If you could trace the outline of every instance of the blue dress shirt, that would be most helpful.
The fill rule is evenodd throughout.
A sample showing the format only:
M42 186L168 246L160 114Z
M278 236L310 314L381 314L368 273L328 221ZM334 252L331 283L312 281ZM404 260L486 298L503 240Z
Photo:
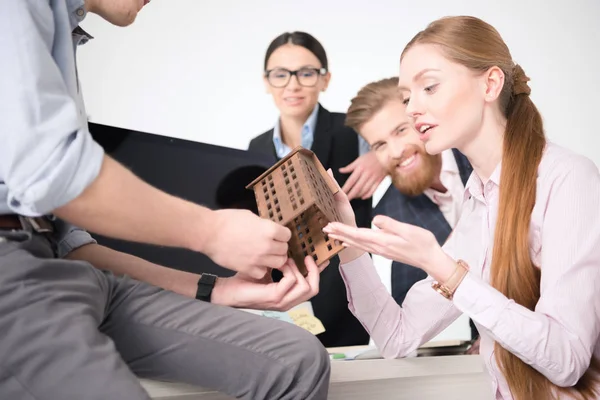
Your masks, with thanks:
M317 104L304 124L301 133L301 146L307 149L311 149L314 139L314 134L318 116L319 104ZM282 140L279 117L274 125L273 134L273 142L278 158L284 158L291 150ZM359 153L361 156L371 150L369 145L359 134L358 136L359 144Z
M319 104L317 104L304 124L301 133L301 146L307 149L311 149L314 139L314 132L317 120ZM273 137L273 142L278 158L284 158L292 149L284 143L281 135L280 120L278 118L274 126Z
M84 0L1 0L0 6L0 214L16 213L27 216L45 215L76 198L98 176L104 155L103 148L92 139L87 127L87 118L76 71L76 48L91 38L78 27L85 16ZM59 255L63 255L74 248L94 241L85 231L57 220Z

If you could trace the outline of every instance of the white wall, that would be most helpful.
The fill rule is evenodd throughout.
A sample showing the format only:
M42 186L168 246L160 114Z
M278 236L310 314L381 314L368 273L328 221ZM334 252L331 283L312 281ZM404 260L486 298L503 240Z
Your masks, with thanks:
M264 53L270 41L283 31L304 30L316 36L326 48L333 76L331 85L320 101L330 110L345 111L351 98L361 86L373 80L397 74L398 57L405 43L429 22L444 15L470 14L485 19L498 29L510 47L514 58L532 78L532 97L544 116L548 135L551 139L591 158L600 166L600 132L596 118L600 109L600 2L596 0L509 0L494 2L476 0L396 1L388 0L304 1L248 0L153 0L140 14L137 21L129 28L113 27L91 14L82 26L97 38L81 49L78 60L88 112L92 121L244 149L252 137L271 127L277 117L276 110L263 87L261 76Z

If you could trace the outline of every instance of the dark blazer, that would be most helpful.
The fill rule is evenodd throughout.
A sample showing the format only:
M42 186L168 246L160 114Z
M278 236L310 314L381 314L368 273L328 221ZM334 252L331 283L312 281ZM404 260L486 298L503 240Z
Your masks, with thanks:
M374 215L380 214L385 215L399 221L422 227L432 232L440 245L443 245L451 232L451 228L438 206L434 203L424 194L414 197L403 196L392 184L378 203L374 210ZM423 270L394 260L392 266L391 288L392 296L398 304L402 304L408 291L416 282L426 278L427 274ZM465 156L457 150L453 149L454 156L458 166L461 179L465 185L473 170L471 165ZM472 335L476 336L473 323L471 323Z
M320 291L311 301L315 316L323 323L326 331L317 336L325 347L367 344L370 337L361 324L352 314L349 310L345 286L339 271L339 259L336 255L330 262L330 264L322 273L320 279ZM345 113L331 113L320 105L314 133L314 140L311 149L317 156L325 169L331 168L336 179L342 187L350 174L340 174L339 169L349 164L359 156L359 149L357 133L344 125ZM365 200L355 199L351 203L355 213L358 226L363 227L371 227L372 199ZM277 156L273 141L273 129L254 138L250 143L248 151L255 151ZM281 276L279 271L274 271L273 278L277 281Z

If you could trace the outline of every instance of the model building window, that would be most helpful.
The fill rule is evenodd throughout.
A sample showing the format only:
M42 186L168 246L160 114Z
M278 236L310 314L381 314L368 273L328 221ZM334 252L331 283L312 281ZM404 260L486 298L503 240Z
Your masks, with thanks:
M333 197L338 189L312 151L300 147L294 150L247 186L253 189L258 207L259 214L288 227L292 232L292 237L289 242L289 252L301 272L306 276L306 269L304 265L304 257L311 256L318 264L327 261L343 249L339 242L331 240L321 229L331 221L339 221L339 217L334 205Z

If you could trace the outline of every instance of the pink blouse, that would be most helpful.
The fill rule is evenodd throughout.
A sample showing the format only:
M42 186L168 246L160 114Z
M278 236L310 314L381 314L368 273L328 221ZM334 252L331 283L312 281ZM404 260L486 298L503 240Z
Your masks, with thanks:
M462 214L444 249L454 259L463 259L470 265L470 271L457 290L452 301L446 299L431 288L432 277L416 283L409 291L402 307L396 304L381 282L370 257L366 254L339 267L347 289L350 309L368 331L385 358L398 358L407 355L445 329L463 312L475 322L481 336L480 354L490 375L496 399L512 399L507 383L496 365L493 346L495 341L532 366L558 386L567 387L574 385L587 369L593 354L600 356L600 175L595 163L553 143L548 143L538 170L537 195L530 226L530 251L534 264L541 267L541 296L534 312L507 298L489 284L492 247L498 207L500 164L485 185L474 172L466 184Z

